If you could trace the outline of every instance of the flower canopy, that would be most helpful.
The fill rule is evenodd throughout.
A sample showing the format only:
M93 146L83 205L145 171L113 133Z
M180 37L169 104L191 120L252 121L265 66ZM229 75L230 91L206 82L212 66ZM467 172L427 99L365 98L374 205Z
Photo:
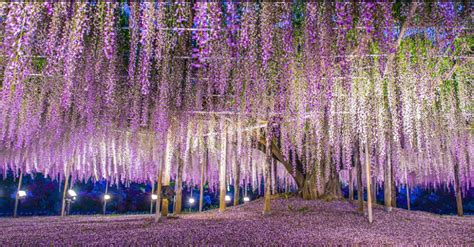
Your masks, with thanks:
M0 173L10 170L28 173L41 172L54 177L71 175L76 179L105 178L115 182L156 180L157 171L164 170L166 181L173 173L182 172L184 181L196 183L201 179L201 163L205 163L206 178L213 183L219 177L228 183L258 183L267 163L264 149L270 145L279 150L277 174L297 180L297 173L314 178L320 187L334 173L345 183L354 165L354 157L366 152L370 160L372 175L379 183L384 181L384 169L390 168L396 183L415 183L435 187L453 182L458 172L463 189L472 187L474 146L472 115L472 32L471 5L458 2L403 3L399 2L296 2L291 3L249 2L139 2L122 3L111 2L23 2L0 3L0 77Z

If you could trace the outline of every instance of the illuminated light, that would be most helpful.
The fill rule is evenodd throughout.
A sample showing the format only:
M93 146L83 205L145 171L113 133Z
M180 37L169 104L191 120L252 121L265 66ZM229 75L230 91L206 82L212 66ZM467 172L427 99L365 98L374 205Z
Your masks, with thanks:
M68 195L71 197L77 197L77 194L74 190L70 189L68 191Z
M151 194L153 195L151 196L152 200L157 200L158 198L159 197L155 194Z
M189 198L189 201L188 199L189 204L194 204L195 203L195 199L193 198Z
M21 190L19 191L18 192L18 196L19 198L26 197L27 193L26 195L26 191L22 190Z
M104 196L104 200L110 200L111 198L111 196L109 194L105 194Z
M243 200L245 202L249 202L250 200L250 198L248 197L244 197Z
M225 196L225 201L228 202L230 202L231 201L231 197L228 195Z

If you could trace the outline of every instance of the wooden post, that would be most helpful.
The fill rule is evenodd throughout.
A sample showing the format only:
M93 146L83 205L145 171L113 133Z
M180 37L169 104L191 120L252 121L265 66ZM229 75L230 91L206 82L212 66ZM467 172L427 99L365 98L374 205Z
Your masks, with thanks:
M264 207L263 214L266 215L270 214L271 207L270 203L271 195L271 174L270 168L271 170L272 156L272 142L271 138L268 136L266 138L266 157L264 185L265 186L264 193ZM268 130L266 135L270 135L269 131Z
M176 190L176 194L175 199L176 197L175 204L174 213L172 214L181 214L182 212L182 178L184 162L182 158L181 157L181 151L179 147L178 149L177 156L178 164L178 168L176 178L176 182L175 186Z
M387 153L386 155L387 159L385 163L384 176L384 200L385 210L388 212L392 211L392 180L391 182L392 175L391 166L392 168L391 161L391 143L389 140L387 148Z
M103 200L104 201L103 206L103 213L105 216L106 212L107 204L107 199L106 201L105 195L107 195L108 191L108 180L106 180L106 185L105 192Z
M21 188L22 182L23 173L21 169L20 170L20 174L18 184L17 190L15 198L14 215L12 216L16 218L17 217L17 213L19 202L19 192Z
M370 164L369 147L368 142L369 140L368 137L365 143L365 163L366 173L367 193L367 203L368 215L369 223L373 223L372 208L372 200L371 187L371 183L370 178L371 180L370 171Z
M67 189L68 189L69 176L70 175L66 174L65 179L63 193L62 202L61 213L61 217L64 217L65 215L66 198Z
M205 167L207 166L208 158L208 152L207 141L207 137L204 137L205 144L204 145L205 151L203 160L201 166L200 192L199 203L199 211L202 212L203 206L204 187L205 171Z

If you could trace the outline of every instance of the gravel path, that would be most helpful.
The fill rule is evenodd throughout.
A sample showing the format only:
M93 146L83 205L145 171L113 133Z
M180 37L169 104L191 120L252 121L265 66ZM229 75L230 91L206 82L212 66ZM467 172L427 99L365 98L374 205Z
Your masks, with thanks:
M23 245L51 245L55 246L74 245L112 245L116 246L133 245L147 246L152 245L255 245L311 245L329 243L338 244L393 245L474 245L474 217L441 216L423 212L411 212L401 209L394 209L389 214L378 207L374 209L374 224L369 224L366 218L356 213L355 206L345 201L326 202L322 201L306 201L294 198L272 200L272 215L262 216L263 201L259 200L241 206L230 208L224 213L213 211L182 215L178 218L163 219L160 223L155 224L151 215L113 216L73 216L62 219L58 217L33 217L0 219L0 246Z

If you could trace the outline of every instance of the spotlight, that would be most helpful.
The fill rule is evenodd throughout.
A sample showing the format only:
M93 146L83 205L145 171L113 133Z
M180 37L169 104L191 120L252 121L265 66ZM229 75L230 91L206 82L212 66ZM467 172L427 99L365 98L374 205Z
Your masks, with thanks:
M245 202L249 202L250 200L250 198L248 197L244 197L243 200Z
M229 195L225 195L225 200L226 202L230 202L231 201L231 197Z
M151 197L152 200L157 200L158 198L159 197L155 194L152 194Z
M27 193L26 195L26 191L22 190L19 190L17 194L19 198L21 198L26 197Z
M70 189L68 191L68 195L71 197L77 197L77 194L74 190Z
M109 194L105 194L104 196L104 200L110 200L111 198L111 196Z
M189 198L189 201L188 199L189 204L194 204L195 203L195 199L193 198Z

